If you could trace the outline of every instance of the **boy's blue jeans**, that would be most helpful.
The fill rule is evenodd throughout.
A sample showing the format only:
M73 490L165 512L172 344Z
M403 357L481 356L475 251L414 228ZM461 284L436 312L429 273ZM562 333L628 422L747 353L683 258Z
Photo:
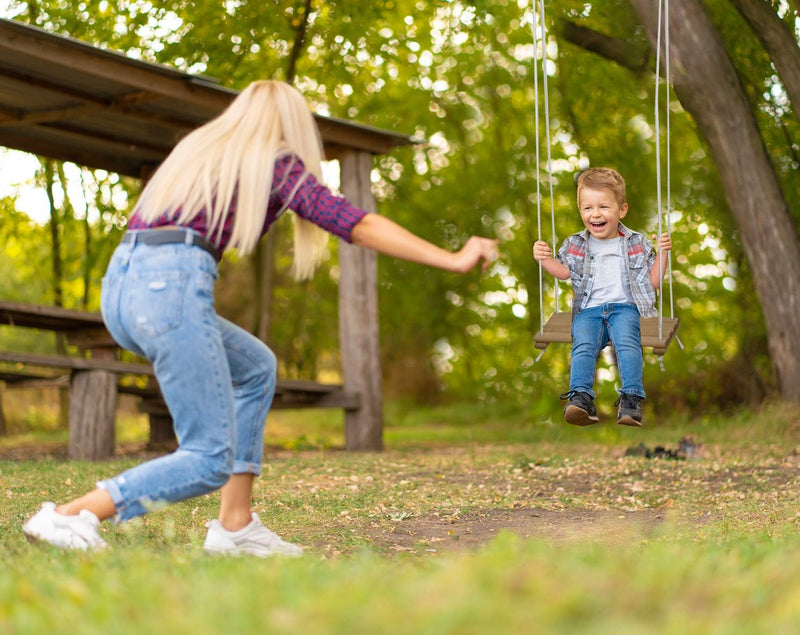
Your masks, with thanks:
M570 379L570 392L586 392L594 398L595 394L593 388L595 377L596 361L602 348L610 342L615 350L621 383L620 393L645 397L643 382L643 360L640 331L640 317L637 307L631 304L612 303L583 309L572 320L572 355Z
M151 245L123 243L116 249L103 280L101 302L105 325L120 345L152 361L161 391L172 417L179 446L174 453L146 462L98 484L110 494L117 508L117 521L131 519L162 505L209 493L223 486L234 473L260 474L266 416L273 400L276 382L276 358L266 345L252 335L215 314L213 291L218 266L210 254L198 247L183 244Z

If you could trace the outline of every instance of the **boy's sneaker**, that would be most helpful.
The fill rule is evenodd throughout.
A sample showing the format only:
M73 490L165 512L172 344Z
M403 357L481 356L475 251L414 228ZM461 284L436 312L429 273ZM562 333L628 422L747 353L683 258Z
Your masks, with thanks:
M561 395L561 399L570 399L564 410L564 417L567 422L574 425L583 426L590 425L599 421L593 399L589 393L572 391Z
M208 531L203 548L208 552L232 555L240 555L247 554L262 557L273 555L300 556L303 552L302 548L284 540L263 525L255 512L252 512L252 522L238 531L227 531L217 519L207 522Z
M621 394L615 403L616 406L619 406L617 424L638 427L642 427L642 406L641 404L642 398L635 395Z
M107 544L98 534L99 521L96 515L88 510L81 510L78 515L62 515L55 511L56 505L52 502L45 502L40 510L23 525L23 532L29 542L45 542L62 549L89 550L101 550L107 548Z

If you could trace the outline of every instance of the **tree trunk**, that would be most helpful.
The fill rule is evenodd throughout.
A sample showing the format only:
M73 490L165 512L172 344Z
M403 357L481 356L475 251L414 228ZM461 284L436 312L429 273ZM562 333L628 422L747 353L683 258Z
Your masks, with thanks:
M269 337L273 298L274 294L275 258L278 229L277 225L273 225L259 244L251 259L253 265L256 290L256 304L255 321L252 332L261 340L268 343Z
M92 229L89 212L87 203L87 209L83 219L82 225L84 242L84 258L82 270L82 275L84 288L81 303L82 309L88 311L89 309L91 286L91 276L93 260L92 235ZM80 174L82 191L88 203L88 189L85 182L85 171L83 168Z
M719 35L700 0L673 0L670 6L670 56L674 89L683 107L693 118L716 164L730 209L739 229L744 250L752 269L754 282L766 322L769 348L782 397L800 402L800 239L792 222L789 209L759 133L756 121L732 62ZM654 44L657 30L657 5L651 0L630 0Z
M6 419L4 414L3 403L3 399L2 399L4 392L4 385L0 382L0 437L5 437L8 433Z
M261 242L252 258L256 274L256 312L253 333L264 342L268 342L271 322L271 316L274 293L275 279L275 262L277 243L277 228L274 224L267 235ZM311 0L304 0L304 7L302 17L297 23L293 22L295 36L287 65L286 82L292 84L296 74L297 63L302 53L311 12L313 8Z
M295 32L295 36L292 48L287 65L286 79L287 83L293 83L296 73L297 63L301 55L304 44L311 13L313 9L312 0L304 0L303 14L300 20L293 18L292 23Z
M45 179L45 187L50 209L50 218L49 225L51 238L53 287L53 294L54 306L64 307L63 296L63 262L61 256L60 240L61 230L61 220L59 211L56 205L53 187L55 178L61 175L57 170L55 161L48 159L42 159ZM59 427L66 429L69 425L69 410L70 406L69 393L66 388L59 388ZM56 341L56 350L59 355L66 355L66 343L64 334L57 331L55 335ZM66 198L66 187L62 178L61 186Z

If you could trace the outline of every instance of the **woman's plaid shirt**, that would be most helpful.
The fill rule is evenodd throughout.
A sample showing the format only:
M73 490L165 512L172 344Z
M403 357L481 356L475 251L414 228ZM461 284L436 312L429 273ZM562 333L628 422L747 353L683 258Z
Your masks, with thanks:
M623 244L623 252L627 255L625 262L629 278L631 292L641 317L652 317L658 315L655 304L656 294L650 278L650 271L656 259L656 253L649 241L640 233L631 230L620 223L619 231ZM594 283L596 265L588 245L589 232L585 229L566 238L556 257L557 261L564 265L569 269L573 292L572 313L573 317L587 305Z

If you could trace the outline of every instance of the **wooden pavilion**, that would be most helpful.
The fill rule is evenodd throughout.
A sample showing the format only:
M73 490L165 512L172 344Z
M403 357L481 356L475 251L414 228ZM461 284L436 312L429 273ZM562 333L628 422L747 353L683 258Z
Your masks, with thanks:
M220 113L237 94L207 77L188 74L166 66L145 62L11 20L0 19L0 145L142 179L152 172L182 136ZM379 450L382 446L382 397L379 338L377 315L376 254L340 241L339 326L345 392L358 394L359 408L346 410L346 447L350 450ZM375 212L370 177L374 156L411 143L410 137L330 117L316 116L327 158L340 161L342 193L354 204Z

